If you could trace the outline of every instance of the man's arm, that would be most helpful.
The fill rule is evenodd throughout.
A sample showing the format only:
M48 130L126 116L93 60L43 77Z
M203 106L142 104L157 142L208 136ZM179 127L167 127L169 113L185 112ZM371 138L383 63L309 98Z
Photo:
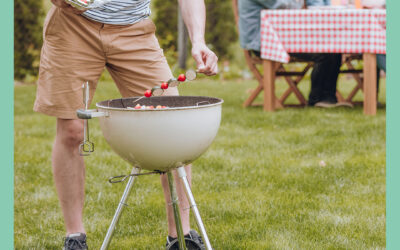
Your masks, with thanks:
M203 73L207 75L214 75L218 73L218 59L216 55L206 46L205 41L204 35L205 29L205 21L206 17L205 10L204 0L179 0L182 16L188 30L189 36L191 40L192 44L192 55L195 60L197 64L198 72Z

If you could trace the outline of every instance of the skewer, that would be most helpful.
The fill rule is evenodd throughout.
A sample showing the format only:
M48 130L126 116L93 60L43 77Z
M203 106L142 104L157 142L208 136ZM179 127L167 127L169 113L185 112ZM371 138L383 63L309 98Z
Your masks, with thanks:
M162 83L161 86L156 86L154 87L150 90L146 90L144 94L145 97L157 96L161 96L168 87L176 87L181 83L187 81L191 81L196 79L197 75L196 71L189 69L185 74L181 74L176 78L172 78L167 81Z

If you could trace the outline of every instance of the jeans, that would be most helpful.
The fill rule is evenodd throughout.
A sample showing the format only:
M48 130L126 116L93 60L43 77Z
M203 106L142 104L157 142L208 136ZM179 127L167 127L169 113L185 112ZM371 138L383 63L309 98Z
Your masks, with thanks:
M312 53L307 54L305 53L292 53L291 56L297 58L309 61L313 61L314 64L311 76L311 90L309 95L308 104L312 106L316 103L321 101L333 103L337 103L336 92L336 86L341 64L341 54L334 54Z
M386 71L386 55L384 54L378 54L376 55L377 59L377 65L379 69L384 70L385 73Z

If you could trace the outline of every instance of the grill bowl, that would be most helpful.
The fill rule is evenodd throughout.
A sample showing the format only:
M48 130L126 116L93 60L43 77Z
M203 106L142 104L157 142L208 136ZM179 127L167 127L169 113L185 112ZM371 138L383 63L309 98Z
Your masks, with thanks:
M218 132L221 118L221 112L223 100L218 98L195 96L158 96L149 98L135 97L103 101L96 104L98 111L107 112L109 116L99 117L101 129L107 142L116 153L131 164L146 170L152 170L167 171L191 163L207 150ZM169 107L165 109L139 110L131 109L137 105L155 106L160 105Z

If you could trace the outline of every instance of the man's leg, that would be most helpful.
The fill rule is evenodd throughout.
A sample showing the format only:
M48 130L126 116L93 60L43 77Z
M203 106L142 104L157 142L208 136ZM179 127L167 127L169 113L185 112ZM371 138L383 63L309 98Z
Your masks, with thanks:
M83 224L82 217L84 202L84 185L85 171L83 159L79 154L78 148L83 138L83 123L76 118L76 109L83 109L82 91L81 87L84 82L89 81L91 90L91 99L95 90L98 79L104 69L105 61L102 44L99 35L99 30L102 25L91 21L82 16L67 12L53 6L47 15L43 30L43 46L40 60L39 77L37 84L37 92L34 110L57 118L57 130L52 155L53 176L64 218L67 236L64 242L64 249L76 249L77 243L81 249L87 249L85 230Z
M332 102L336 103L337 101L336 94L337 82L340 70L342 59L341 54L321 54L316 60L316 66L318 67L313 69L313 74L315 70L316 77L315 78L316 83L320 84L321 81L323 86L322 93L322 101Z
M83 139L83 122L79 120L67 119L57 119L57 125L56 138L54 144L52 155L52 164L54 180L63 214L64 218L67 235L78 232L85 233L82 219L84 200L84 191L85 169L83 157L79 155L78 148Z
M176 171L177 170L173 170L173 173L175 181L177 193L179 201L179 207L182 224L183 231L184 235L189 234L190 228L190 206L184 188ZM172 204L169 187L166 174L161 175L161 181L164 193L164 197L166 202L166 206L168 225L168 234L170 237L177 238L177 234ZM191 185L191 164L185 167L188 181Z

